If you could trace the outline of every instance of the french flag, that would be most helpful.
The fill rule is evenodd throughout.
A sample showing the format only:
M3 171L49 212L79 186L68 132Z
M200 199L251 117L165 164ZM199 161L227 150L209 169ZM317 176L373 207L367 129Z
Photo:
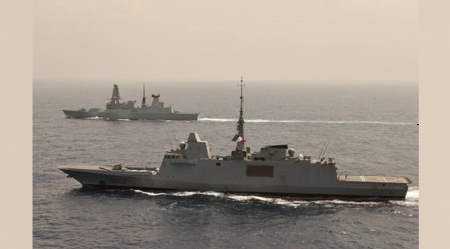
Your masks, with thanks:
M246 139L243 138L237 134L233 137L232 141L239 142L237 143L242 142L246 142Z

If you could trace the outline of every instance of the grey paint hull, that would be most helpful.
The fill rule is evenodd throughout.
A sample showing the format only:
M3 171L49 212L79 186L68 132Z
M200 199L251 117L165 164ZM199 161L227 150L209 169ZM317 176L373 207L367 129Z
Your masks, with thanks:
M102 114L101 117L105 119L109 119L113 120L118 119L144 120L197 120L199 115L195 113L168 113L153 111L146 109L114 109L110 110L106 109Z
M137 172L129 170L108 170L108 168L96 166L61 166L61 170L78 181L83 185L104 188L122 188L153 189L170 191L179 190L230 192L245 193L257 193L271 195L294 196L317 196L322 197L335 196L347 198L379 197L400 198L405 198L408 188L409 179L401 177L396 178L388 182L382 180L383 176L370 176L374 179L381 179L371 182L344 180L343 176L337 175L333 168L308 162L294 161L274 166L273 177L248 177L245 170L248 165L267 165L267 163L259 162L211 160L200 160L191 164L164 162L158 173L144 172ZM371 178L362 176L348 176L347 179Z
M97 112L81 111L67 110L63 110L64 114L69 118L80 118L80 119L84 118L88 118L97 117L101 116L102 112Z
M99 112L77 111L67 110L63 110L65 115L70 118L80 118L78 119L97 117L109 120L125 119L136 120L198 120L199 114L191 113L166 113L150 112L145 110L133 109L123 109L121 110L116 110L110 111L108 110Z
M84 108L77 111L69 110L63 110L66 116L72 118L83 118L98 117L109 120L125 119L136 120L197 120L199 115L198 113L184 113L176 111L173 106L167 107L164 106L164 102L160 102L159 99L160 95L152 95L153 99L151 105L146 105L145 102L146 99L145 94L145 89L144 87L143 99L141 107L135 107L135 101L120 102L120 98L118 85L114 84L113 92L109 102L106 105L106 109L103 111L98 108L92 108L88 111Z
M180 143L178 148L167 151L158 170L140 169L124 167L120 165L110 166L87 166L79 165L58 167L64 172L78 181L83 185L106 188L131 188L142 189L211 191L248 193L259 193L273 195L298 196L318 196L322 197L335 196L347 198L379 197L396 198L405 198L410 180L405 177L377 176L338 175L334 158L327 158L323 156L325 148L316 160L307 155L298 154L286 144L266 146L261 148L259 152L252 152L250 147L245 147L243 108L243 98L242 94L243 86L241 77L241 102L240 113L237 128L238 133L231 140L236 142L236 149L226 156L213 155L207 141L202 141L196 132L190 133L187 140ZM129 119L140 118L138 109L107 109L108 118L114 119L125 118ZM147 110L154 112L161 103L158 102L159 95L152 95L154 104ZM165 110L164 115L172 112L172 108L158 110ZM111 99L118 99L118 90L115 84L117 92ZM114 101L111 102L108 106L114 106ZM117 116L121 114L130 116Z

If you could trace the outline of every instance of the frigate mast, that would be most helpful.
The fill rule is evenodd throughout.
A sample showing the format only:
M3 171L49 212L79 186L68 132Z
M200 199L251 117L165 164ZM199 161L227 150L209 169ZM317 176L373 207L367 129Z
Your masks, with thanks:
M240 107L240 113L237 127L238 133L238 134L242 139L241 141L237 143L237 145L236 150L240 150L243 151L245 147L244 127L243 110L243 104L244 100L243 93L243 87L245 86L243 83L243 77L241 77L241 84L240 82L241 93L240 100L241 98Z

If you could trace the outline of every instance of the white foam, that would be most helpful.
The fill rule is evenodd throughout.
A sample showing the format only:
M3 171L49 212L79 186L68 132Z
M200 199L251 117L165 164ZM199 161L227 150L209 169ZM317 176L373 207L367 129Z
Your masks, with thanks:
M272 198L266 197L254 196L236 195L227 195L224 197L238 201L243 201L256 200L266 202L272 202Z
M276 120L256 119L246 119L245 122L250 123L312 123L335 124L372 124L395 125L417 125L417 123L392 122L374 121L338 121L316 120ZM216 122L235 122L239 121L237 119L221 118L200 118L197 120L201 121Z
M225 194L221 192L208 191L208 192L193 191L175 192L167 192L157 193L138 190L133 190L137 193L144 194L150 196L172 196L187 197L195 195L203 195L224 198L239 202L257 201L259 202L292 207L316 205L324 207L329 207L345 205L356 206L371 206L384 205L384 202L370 201L356 201L335 199L325 200L317 199L294 200L279 198L250 195ZM418 206L418 190L412 190L408 192L405 200L395 201L388 201L391 203L396 205L407 206Z
M412 189L408 191L406 195L406 199L419 199L419 190L417 189Z
M147 195L151 196L155 196L168 195L165 193L159 193L147 192L139 190L133 190L134 192Z
M217 192L209 191L207 192L203 192L202 194L210 196L221 197L225 196L225 194L221 192Z
M150 196L181 196L179 197L198 195L206 195L211 196L220 197L224 195L223 193L210 191L206 192L191 191L175 192L159 192L157 193L138 190L132 190L138 193L144 194Z
M203 121L218 122L236 122L237 120L238 119L234 119L218 118L199 118L198 121Z
M279 205L289 206L293 207L313 205L318 205L326 207L331 207L337 205L352 205L371 206L375 205L380 204L380 202L356 201L346 201L337 199L333 200L289 200L281 198L276 198L256 196L236 195L225 195L224 197L237 201L244 202L254 200Z

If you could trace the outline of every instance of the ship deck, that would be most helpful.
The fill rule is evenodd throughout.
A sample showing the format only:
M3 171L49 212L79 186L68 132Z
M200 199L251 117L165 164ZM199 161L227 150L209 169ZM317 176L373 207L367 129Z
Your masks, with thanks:
M57 167L61 170L97 170L123 172L150 172L155 174L158 170L156 167L130 167L122 166L118 169L114 169L115 166L109 165L101 165L103 166L95 165L78 165L73 164L69 165L65 165Z
M339 181L352 182L371 182L392 183L404 183L408 184L411 183L411 180L405 177L401 177L381 176L372 176L352 175L338 175L338 179Z

